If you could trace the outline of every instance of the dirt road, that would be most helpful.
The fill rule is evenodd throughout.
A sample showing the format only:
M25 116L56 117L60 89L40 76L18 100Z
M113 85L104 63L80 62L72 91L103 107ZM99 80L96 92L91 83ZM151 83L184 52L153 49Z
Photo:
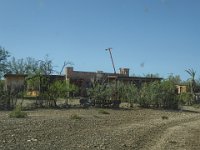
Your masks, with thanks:
M103 114L99 113L99 109L81 109L59 110L43 110L29 111L28 114L29 117L24 119L12 119L8 117L8 112L0 112L0 149L3 150L15 149L24 150L34 149L42 150L57 149L61 150L78 149L89 149L93 150L97 149L130 150L136 149L153 150L175 150L179 149L194 150L200 150L200 114L198 113L167 111L134 108L133 110L113 110L105 109L110 114ZM78 119L71 117L75 115L80 117Z

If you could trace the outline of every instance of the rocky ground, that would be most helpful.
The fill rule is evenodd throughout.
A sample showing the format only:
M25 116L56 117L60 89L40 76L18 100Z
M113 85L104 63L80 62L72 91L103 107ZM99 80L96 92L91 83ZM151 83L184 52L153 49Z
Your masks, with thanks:
M198 150L200 149L200 114L198 113L182 111L183 112L158 110L135 108L131 110L123 109L117 110L103 109L110 114L105 114L99 109L92 108L90 109L80 109L58 110L40 110L28 111L28 117L23 119L9 118L9 112L5 111L0 111L0 150L7 150L53 150L57 149L60 150L89 149L93 150L98 149L121 150L125 149L130 150L136 149L153 150L175 150L179 149Z

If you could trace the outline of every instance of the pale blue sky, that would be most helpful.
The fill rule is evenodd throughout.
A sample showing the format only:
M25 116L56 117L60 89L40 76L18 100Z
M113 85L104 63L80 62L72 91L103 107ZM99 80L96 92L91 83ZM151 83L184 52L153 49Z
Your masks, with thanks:
M151 73L158 73L162 77L166 77L171 73L180 75L184 79L189 77L184 70L188 68L194 68L200 77L200 67L199 63L200 53L200 0L0 0L0 45L10 52L14 56L18 58L22 58L30 56L39 59L43 58L47 53L53 60L55 65L60 69L65 60L73 62L75 70L90 71L102 70L108 72L113 72L109 54L104 50L109 47L112 47L115 64L117 70L121 67L127 67L131 69L131 74L141 75Z

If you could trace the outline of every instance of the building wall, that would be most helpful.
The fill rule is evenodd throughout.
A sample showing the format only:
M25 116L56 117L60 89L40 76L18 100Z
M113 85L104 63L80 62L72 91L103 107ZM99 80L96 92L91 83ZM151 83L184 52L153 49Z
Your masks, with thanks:
M108 76L112 76L125 77L129 76L129 69L125 68L120 68L120 73L115 74L113 73L106 73L102 71L92 72L76 71L73 70L73 67L67 67L65 73L66 71L66 78L67 80L72 79L82 79L90 81L91 80L96 79L100 79Z
M92 83L95 81L104 79L105 77L109 75L109 74L101 72L103 71L93 72L76 71L75 70L74 72L73 67L67 67L65 70L66 76L66 80L69 80L70 83L75 84L78 88L79 86L79 92L77 92L81 95L79 96L83 96L83 97L87 95L86 89L90 87L91 87Z
M101 81L109 82L109 83L117 80L125 83L133 83L138 85L139 87L142 83L147 82L159 81L162 79L160 78L155 78L129 77L129 69L127 68L120 68L120 73L115 74L113 73L105 73L101 71L95 72L89 72L75 71L74 72L73 67L67 67L65 73L66 71L66 80L69 80L71 84L72 83L78 86L80 90L79 93L83 93L81 94L83 97L85 92L86 94L86 88L91 87L92 82L95 81L100 81L101 84Z
M73 71L75 72L70 73L70 77L68 74L67 79L81 79L88 80L88 81L92 79L96 78L96 73L83 72L79 72Z
M129 77L129 69L127 68L120 68L120 73L115 74L113 73L105 73L101 71L95 72L88 72L78 71L74 71L73 67L68 67L66 68L65 69L65 76L55 75L53 75L47 76L49 80L47 81L50 83L57 80L69 80L71 84L72 83L78 86L80 90L79 93L82 93L83 97L86 93L86 89L91 86L94 81L107 82L120 81L126 83L133 83L139 85L140 85L145 82L151 82L161 80L160 78L155 78ZM24 88L25 80L26 75L21 75L11 74L7 74L9 75L5 75L6 83L6 89L10 89L14 90ZM36 96L39 94L38 93L37 89L33 89L28 91L27 95L32 96L30 95ZM43 88L39 89L41 90L42 89L43 91Z
M187 91L187 86L183 85L176 85L178 95L179 94L188 92Z
M125 76L129 76L129 68L120 68L120 74Z
M5 85L6 90L12 90L10 91L21 90L19 89L24 88L25 78L26 77L22 76L18 75L20 76L10 76L6 77L5 82L6 87Z
M25 86L25 79L26 75L9 74L7 74L3 77L5 77L5 89L7 90L11 90L11 92L24 90ZM55 75L48 75L50 76L46 76L48 80L47 79L48 83L53 83L55 81L65 81L65 76ZM39 94L39 89L35 89L35 88L33 89L26 84L27 90L26 96L38 96ZM41 81L40 85L41 83L41 90L45 90L46 86L45 88L42 84L43 84Z

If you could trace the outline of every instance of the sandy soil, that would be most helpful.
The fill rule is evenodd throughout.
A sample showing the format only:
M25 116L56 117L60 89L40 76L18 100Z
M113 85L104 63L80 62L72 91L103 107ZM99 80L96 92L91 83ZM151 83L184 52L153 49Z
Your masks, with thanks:
M103 114L99 113L99 109L91 109L80 109L58 110L42 110L28 111L28 117L24 119L16 119L8 117L9 112L3 111L0 112L0 150L52 150L56 149L60 150L89 149L93 150L97 149L124 150L142 149L147 150L183 150L200 150L200 113L168 111L135 108L132 110L116 110L104 109L111 114ZM81 119L73 119L72 115L77 115ZM168 117L168 119L162 119L163 116Z

